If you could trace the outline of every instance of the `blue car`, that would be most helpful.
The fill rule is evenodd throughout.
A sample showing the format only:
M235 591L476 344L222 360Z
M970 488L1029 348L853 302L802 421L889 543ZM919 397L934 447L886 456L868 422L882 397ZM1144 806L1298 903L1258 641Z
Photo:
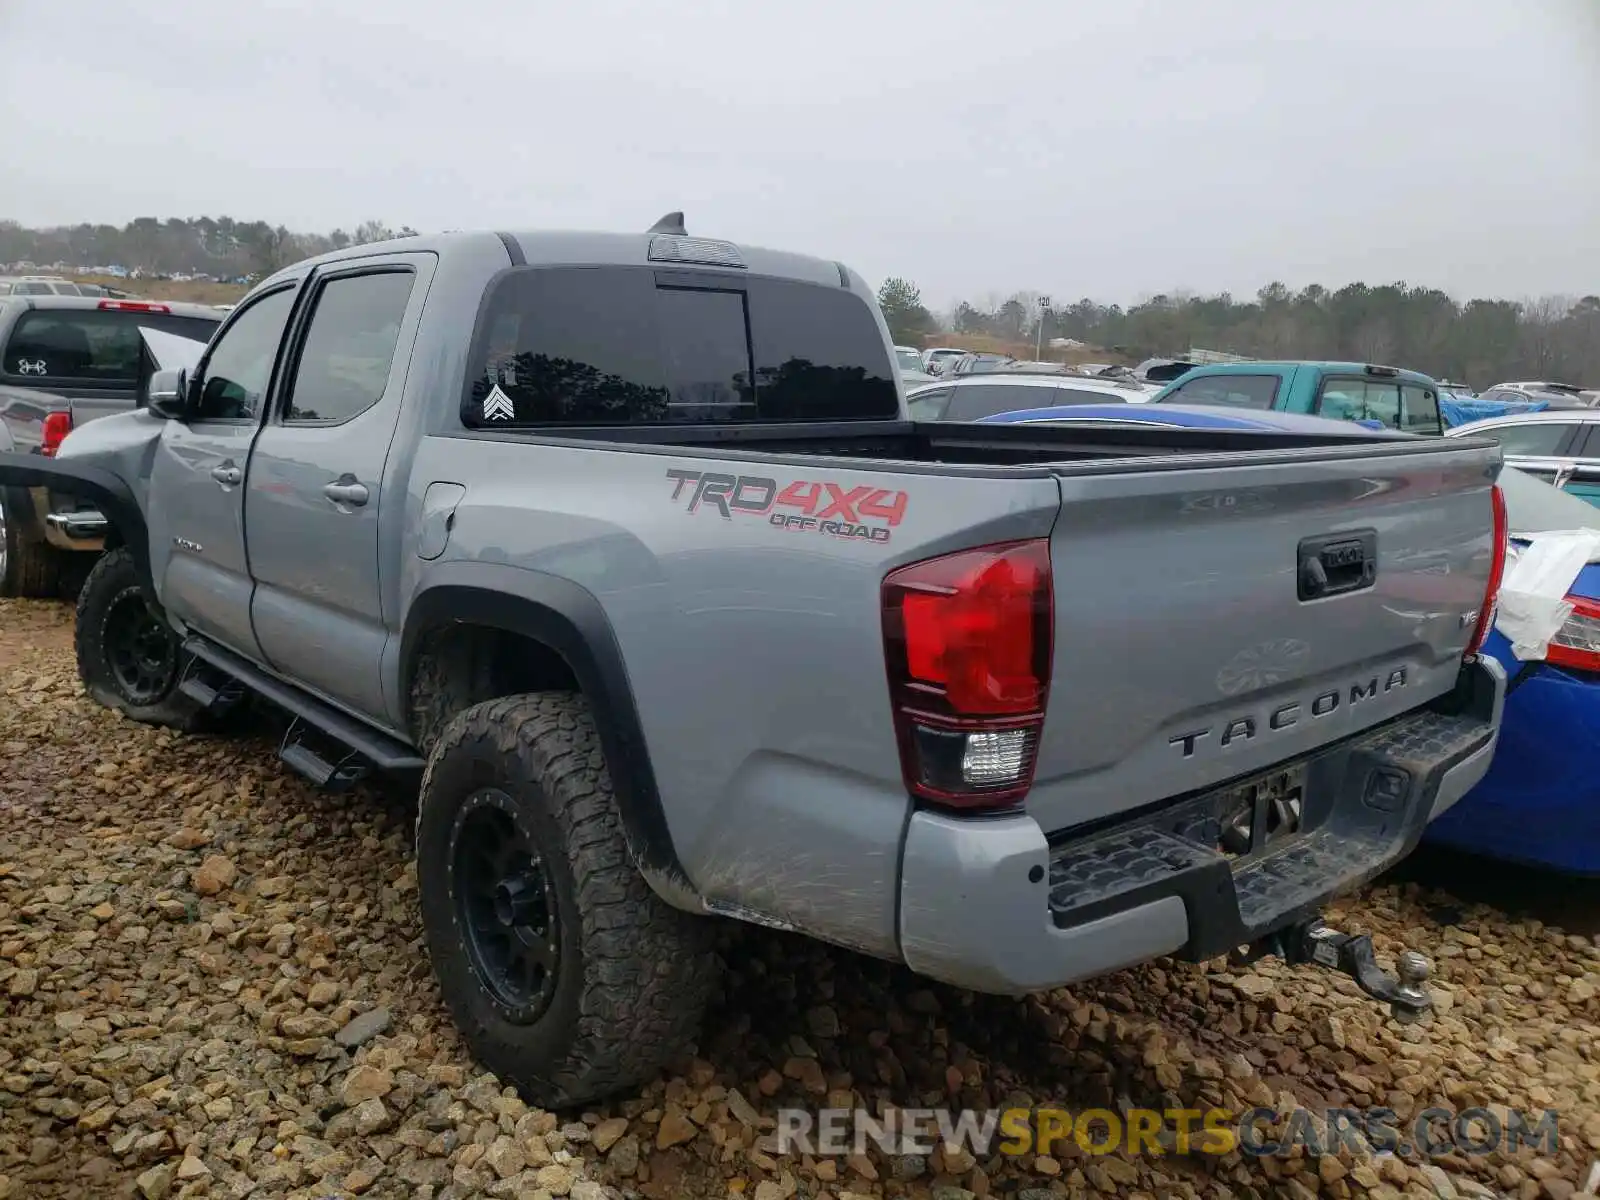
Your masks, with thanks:
M1600 875L1600 564L1589 564L1580 572L1567 597L1575 610L1540 662L1517 660L1507 637L1493 629L1483 648L1507 669L1508 687L1498 748L1487 775L1462 800L1429 825L1424 840L1484 856L1581 875ZM1298 430L1328 432L1328 426L1348 426L1345 422L1287 413L1165 404L1159 406L1107 404L1018 411L985 418L984 423L1027 422L1158 425L1225 430ZM1499 476L1512 544L1526 544L1519 534L1600 528L1600 509L1507 465Z
M1575 609L1541 661L1518 661L1506 636L1493 629L1483 648L1507 669L1508 689L1499 744L1488 773L1470 793L1428 827L1426 840L1485 856L1582 875L1600 875L1600 563L1583 567L1566 596ZM1512 542L1519 543L1518 534L1600 528L1600 509L1508 466L1500 476Z
M1305 432L1312 433L1347 432L1351 424L1370 431L1383 431L1386 427L1377 420L1345 421L1307 415L1266 410L1251 410L1168 403L1156 407L1148 404L1114 402L1106 404L1083 404L1021 410L996 414L982 418L978 423L1014 423L1037 422L1082 424L1128 424L1220 430Z

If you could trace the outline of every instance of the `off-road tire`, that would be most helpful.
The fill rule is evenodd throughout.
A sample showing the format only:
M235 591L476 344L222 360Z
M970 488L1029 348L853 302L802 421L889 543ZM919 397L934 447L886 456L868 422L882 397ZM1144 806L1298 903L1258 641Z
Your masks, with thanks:
M0 597L45 598L58 596L61 583L61 554L46 543L26 536L20 523L21 515L7 502L14 497L0 490L0 535L3 539L3 563L0 567Z
M589 706L579 694L548 692L507 697L477 704L454 717L436 739L424 774L418 813L417 860L424 931L443 998L475 1057L533 1103L549 1108L569 1108L638 1087L692 1047L714 978L710 920L673 909L652 891L631 860L617 802ZM558 954L549 1006L531 1024L509 1022L476 966L455 894L452 839L463 807L485 789L497 789L515 804L515 828L541 855L555 900Z
M145 592L129 550L120 547L103 553L90 571L79 594L76 611L75 645L79 677L89 695L98 703L139 722L173 728L185 732L197 732L210 725L203 710L176 689L182 675L181 652L176 646L177 635L169 630L177 660L169 685L156 697L134 697L121 685L111 664L107 622L122 606L144 601Z
M494 672L491 643L485 639L467 637L454 640L446 635L425 647L419 658L410 694L410 723L415 742L424 756L430 754L441 733L453 718L470 706L472 696L492 695Z

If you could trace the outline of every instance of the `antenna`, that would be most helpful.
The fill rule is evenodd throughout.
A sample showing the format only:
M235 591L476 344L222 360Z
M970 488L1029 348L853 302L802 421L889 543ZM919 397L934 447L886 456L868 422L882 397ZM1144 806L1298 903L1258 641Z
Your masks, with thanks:
M667 234L681 236L687 236L684 220L684 214L681 210L668 213L658 220L647 232L651 234Z

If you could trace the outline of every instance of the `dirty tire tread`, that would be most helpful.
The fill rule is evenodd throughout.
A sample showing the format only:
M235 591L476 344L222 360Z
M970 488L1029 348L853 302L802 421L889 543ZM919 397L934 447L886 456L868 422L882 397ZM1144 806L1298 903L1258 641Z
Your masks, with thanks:
M0 581L0 595L23 598L56 598L61 592L61 565L59 553L47 544L27 539L8 521L6 535L10 544L7 549L6 579Z
M439 979L446 1001L475 1056L519 1086L530 1099L553 1108L571 1107L638 1087L694 1044L715 975L709 920L680 912L657 897L633 863L597 730L585 699L571 693L538 693L490 700L461 712L440 733L424 774L418 820L419 873L424 875L422 826L431 803L452 803L452 797L434 798L433 789L439 764L462 750L491 748L502 756L510 775L545 793L571 870L577 905L560 915L564 923L576 920L580 954L574 963L563 957L560 989L568 985L573 968L581 968L576 1019L565 1054L546 1064L494 1062L516 1056L471 1009L461 991L479 987L473 979Z
M74 646L80 680L89 696L104 707L117 711L140 723L166 727L187 733L200 732L209 726L206 715L199 707L174 689L158 704L140 706L130 703L104 675L101 664L103 612L111 600L128 589L140 587L139 577L130 552L124 546L102 553L89 572L79 593L75 613Z
M429 754L442 731L454 717L470 706L472 696L484 694L493 675L493 667L486 644L474 639L464 639L455 644L456 653L451 653L453 638L445 634L435 639L419 659L410 694L410 720L416 743L424 755Z

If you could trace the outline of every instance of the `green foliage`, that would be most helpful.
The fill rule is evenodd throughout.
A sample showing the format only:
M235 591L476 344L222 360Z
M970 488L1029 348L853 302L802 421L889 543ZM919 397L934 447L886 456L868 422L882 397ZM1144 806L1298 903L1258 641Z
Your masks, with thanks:
M1087 299L1043 313L1043 338L1071 338L1131 357L1180 355L1197 346L1246 356L1376 361L1482 386L1513 379L1548 379L1600 387L1600 295L1575 300L1551 296L1522 302L1487 297L1459 302L1437 289L1399 283L1376 286L1357 283L1332 291L1314 284L1297 292L1274 280L1248 300L1230 296L1160 295L1127 309ZM0 269L26 262L41 270L117 267L147 275L198 274L221 279L258 278L294 261L342 247L414 235L414 230L370 219L349 230L302 234L263 221L243 222L230 217L141 218L125 224L31 229L0 219ZM959 303L949 322L954 334L983 334L1030 343L1040 334L1038 297L1022 292L995 304ZM898 277L885 280L877 297L895 342L916 345L940 328L913 282Z
M1275 281L1248 300L1219 296L1159 295L1127 310L1088 299L1048 311L1044 338L1068 338L1135 358L1181 355L1195 347L1252 357L1380 362L1482 387L1510 380L1537 378L1600 387L1600 295L1571 300L1553 296L1522 302L1477 298L1461 304L1439 290L1399 283L1373 287L1359 282L1331 292L1316 284L1296 292ZM1037 310L1021 295L988 310L964 301L953 309L953 332L1032 340L1037 332Z
M919 345L922 336L937 329L937 323L922 302L919 289L910 281L892 276L881 285L878 295L878 300L894 341L898 344Z
M229 217L167 218L141 217L122 226L84 224L68 227L28 229L13 221L0 220L0 267L27 262L40 269L118 267L148 275L200 274L222 279L265 275L293 262L334 249L415 234L408 226L395 231L381 221L365 221L352 233L337 229L325 234L296 233L263 221L242 222Z

